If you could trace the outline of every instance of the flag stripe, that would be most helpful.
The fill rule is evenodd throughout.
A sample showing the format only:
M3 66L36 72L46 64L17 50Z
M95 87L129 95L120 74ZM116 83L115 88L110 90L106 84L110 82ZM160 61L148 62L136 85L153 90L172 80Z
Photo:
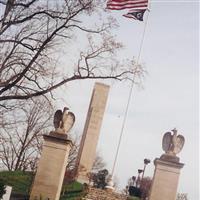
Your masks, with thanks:
M122 6L131 5L136 6L141 5L142 6L146 6L149 4L146 2L143 2L139 3L131 3L117 4L119 3L106 4L109 6L120 6L118 7Z
M128 3L135 3L148 2L148 0L111 0L107 2L108 4L111 3L117 3L121 4Z
M146 9L148 5L148 0L110 0L109 2L108 0L107 7L109 9L116 10L120 10L130 8L137 8Z
M129 1L131 2L113 2L109 3L109 1L107 5L123 6L126 5L141 5L139 4L143 5L147 5L149 3L147 1L133 2Z
M130 8L135 8L146 9L147 7L147 5L142 5L144 6L139 5L135 6L131 5L127 5L125 6L121 7L123 6L118 7L120 6L109 6L106 8L113 10L120 10Z

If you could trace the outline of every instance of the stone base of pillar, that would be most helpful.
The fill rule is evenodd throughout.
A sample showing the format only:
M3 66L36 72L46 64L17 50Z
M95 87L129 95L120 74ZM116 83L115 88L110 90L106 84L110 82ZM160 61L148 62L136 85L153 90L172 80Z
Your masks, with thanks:
M87 172L80 172L79 170L78 174L78 178L76 180L80 183L85 184L83 183L89 184L89 179L87 175Z
M151 189L150 194L149 200L176 200L176 196L179 178L181 168L185 165L183 163L179 163L179 158L165 154L164 155L163 154L159 160L158 158L154 160L155 168L153 180Z
M30 200L40 199L59 200L64 176L66 168L69 152L72 146L72 141L67 139L67 135L61 134L54 132L50 132L50 134L48 135L44 135L44 143L41 156L36 174L32 188L30 196Z
M107 185L106 187L105 187L108 192L113 192L115 190L113 180L111 175L110 178L109 176L107 182L108 180Z
M106 191L111 192L109 193L114 192L115 188L111 186L106 186Z

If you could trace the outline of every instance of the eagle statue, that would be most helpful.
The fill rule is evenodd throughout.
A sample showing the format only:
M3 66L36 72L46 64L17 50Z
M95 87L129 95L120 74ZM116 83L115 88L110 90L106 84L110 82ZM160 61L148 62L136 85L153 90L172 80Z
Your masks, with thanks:
M55 131L58 133L65 134L69 132L73 126L75 121L75 115L71 112L69 112L69 108L65 107L64 107L63 111L61 110L57 110L54 115L54 123Z
M177 156L175 155L178 154L182 149L184 145L185 141L184 137L181 135L177 135L177 130L175 129L173 129L172 132L166 132L163 137L162 143L162 147L166 154Z

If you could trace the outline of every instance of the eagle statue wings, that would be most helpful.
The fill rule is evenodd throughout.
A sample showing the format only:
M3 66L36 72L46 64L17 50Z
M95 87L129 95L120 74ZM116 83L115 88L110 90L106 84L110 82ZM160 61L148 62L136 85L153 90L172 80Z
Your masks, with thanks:
M184 137L181 135L177 135L177 131L178 130L174 129L173 128L172 133L170 132L165 133L163 137L162 143L162 147L163 149L167 154L174 155L178 154L182 149L184 145L185 141Z
M69 132L73 126L75 121L75 115L71 112L68 111L70 110L66 107L64 107L63 111L61 110L57 110L54 115L54 123L55 131L58 133L65 134Z

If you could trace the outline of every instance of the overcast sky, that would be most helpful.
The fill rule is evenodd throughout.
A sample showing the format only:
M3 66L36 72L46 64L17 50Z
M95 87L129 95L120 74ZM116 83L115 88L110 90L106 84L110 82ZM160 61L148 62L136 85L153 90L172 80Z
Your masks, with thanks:
M199 109L198 104L198 67L199 63L198 56L199 40L198 31L199 15L198 11L199 5L197 1L152 1L151 8L142 54L141 61L145 66L148 73L143 83L144 89L134 88L119 155L115 173L119 180L121 189L126 185L128 178L137 174L137 169L143 168L143 159L148 157L152 161L163 153L161 145L162 141L162 137L164 133L171 130L176 127L179 133L185 136L186 142L182 151L179 155L182 161L185 165L181 172L178 192L188 193L189 200L199 200L199 184L198 180L199 174L199 130L198 113ZM111 170L118 141L130 87L130 83L104 82L111 85L108 101L99 140L98 149L105 160L107 164L108 169ZM69 85L67 90L61 90L65 94L58 102L58 107L62 107L66 103L76 115L76 124L75 129L81 134L83 128L90 99L93 87L93 81L85 81L81 82L74 82ZM119 20L120 27L115 33L118 39L123 42L125 46L124 55L131 57L137 56L142 34L144 23L121 17L124 11L120 12L113 11L111 14ZM146 169L145 175L152 177L154 168L153 161Z

